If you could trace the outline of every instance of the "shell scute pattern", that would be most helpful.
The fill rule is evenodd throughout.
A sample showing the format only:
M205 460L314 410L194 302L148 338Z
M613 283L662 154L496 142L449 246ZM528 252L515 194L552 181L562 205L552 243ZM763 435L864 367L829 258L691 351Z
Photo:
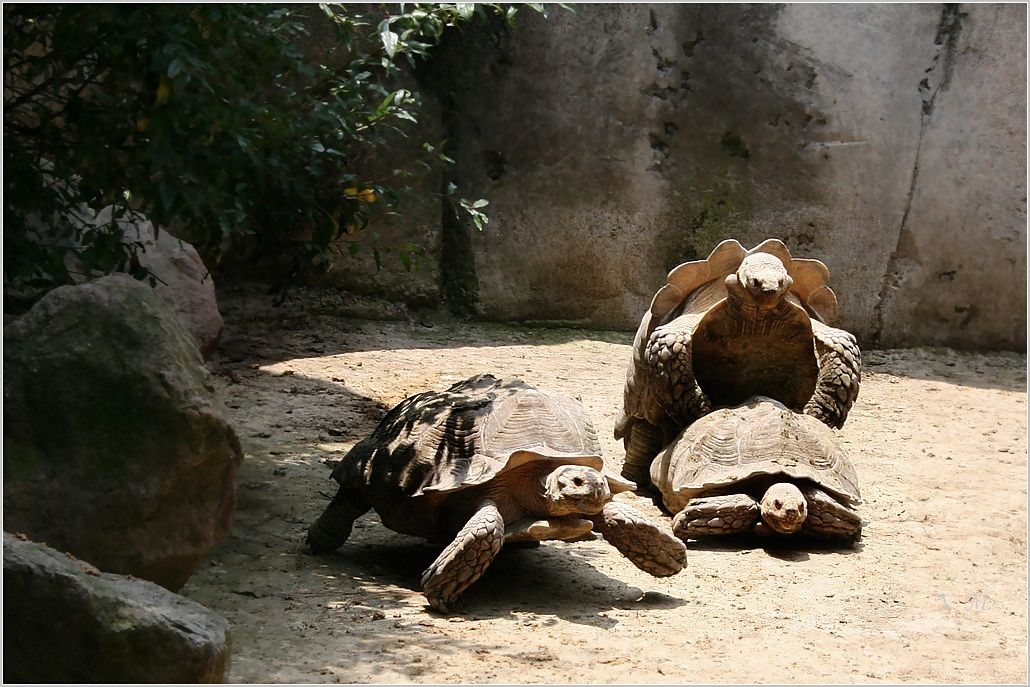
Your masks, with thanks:
M799 479L806 479L854 504L861 501L855 468L829 428L815 418L794 412L772 399L757 397L743 406L714 411L687 428L654 461L651 471L652 481L662 491L667 507L676 512L690 499L754 477L780 474Z
M391 410L372 434L357 444L335 470L332 476L341 484L365 484L376 490L411 497L458 490L485 483L507 468L514 452L529 451L545 455L570 456L573 463L603 467L603 459L596 431L584 408L573 399L543 392L517 379L500 380L491 375L481 375L456 384L443 392L426 392L407 399ZM609 475L618 489L630 488L613 475Z
M496 404L482 424L479 437L481 451L495 455L506 455L518 450L551 451L568 454L588 454L600 456L600 446L592 423L586 415L584 409L570 398L556 397L532 388L523 390Z

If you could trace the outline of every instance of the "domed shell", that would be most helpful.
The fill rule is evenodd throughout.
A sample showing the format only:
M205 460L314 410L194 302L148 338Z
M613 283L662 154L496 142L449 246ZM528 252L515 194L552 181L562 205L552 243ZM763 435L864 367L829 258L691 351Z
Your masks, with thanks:
M830 271L820 260L793 258L785 244L778 239L768 239L750 250L745 250L739 242L732 238L719 243L707 259L682 263L669 272L666 285L659 289L652 301L650 310L652 322L658 323L698 288L716 279L724 278L735 271L747 255L757 253L768 253L779 258L794 281L792 292L810 314L826 324L831 324L837 319L837 302L834 292L827 286Z
M633 489L635 485L619 477L605 465L595 429L584 407L574 399L541 391L517 379L500 380L490 375L482 375L457 383L444 392L428 392L408 398L391 411L372 435L354 447L333 473L341 485L360 481L411 497L452 492L487 483L500 474L530 462L543 461L557 465L585 465L604 472L613 493Z
M858 504L861 500L855 468L831 429L811 416L793 412L777 401L763 397L754 397L743 405L717 410L691 424L656 458L651 467L651 479L662 492L666 506L673 511L681 510L690 498L719 490L752 477L783 475L795 479L807 479L851 504Z

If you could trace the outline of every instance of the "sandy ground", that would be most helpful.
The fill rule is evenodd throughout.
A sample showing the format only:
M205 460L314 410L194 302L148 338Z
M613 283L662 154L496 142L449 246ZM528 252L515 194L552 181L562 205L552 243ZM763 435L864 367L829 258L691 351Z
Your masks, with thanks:
M311 557L299 553L304 532L335 491L328 465L373 428L387 409L414 392L445 387L476 372L515 375L546 388L580 397L595 419L609 459L618 466L623 452L610 433L620 404L632 334L443 323L406 324L300 316L285 308L269 316L229 306L226 340L212 365L247 454L239 473L236 527L182 592L224 615L234 625L232 680L241 682L538 683L813 682L1027 682L1027 456L1026 357L1012 354L962 354L945 350L867 352L860 397L841 436L857 467L864 500L865 537L855 549L769 547L753 540L689 546L689 567L674 578L655 579L638 570L602 540L575 544L548 543L536 549L506 549L464 599L460 613L448 617L431 613L418 589L420 574L437 553L428 543L386 530L373 513L359 520L352 537L335 556ZM669 524L649 500L626 493L620 497Z

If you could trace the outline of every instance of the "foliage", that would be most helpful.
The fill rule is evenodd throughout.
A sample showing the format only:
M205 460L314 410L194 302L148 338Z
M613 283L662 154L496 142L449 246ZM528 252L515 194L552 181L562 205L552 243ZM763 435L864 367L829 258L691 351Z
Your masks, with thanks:
M400 14L389 14L380 6L319 5L337 38L316 60L302 50L313 6L235 5L7 5L4 9L5 106L4 111L5 297L9 282L44 287L70 281L70 270L101 272L138 268L133 256L138 247L123 237L116 220L135 210L211 253L243 240L264 250L293 257L296 268L329 263L340 249L353 253L371 215L393 212L400 197L412 191L416 167L375 173L371 162L397 138L418 130L420 98L413 90L395 87L403 67L425 56L448 28L482 13L501 13L511 22L517 8L463 4L400 5ZM462 200L451 187L443 194L482 228L484 200ZM449 162L439 145L425 143L423 166ZM95 225L90 211L113 205L112 221Z

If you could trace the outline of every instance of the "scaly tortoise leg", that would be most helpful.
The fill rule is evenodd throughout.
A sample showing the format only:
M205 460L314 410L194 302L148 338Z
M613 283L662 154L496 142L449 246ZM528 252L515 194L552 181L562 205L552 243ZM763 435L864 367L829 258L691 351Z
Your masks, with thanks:
M625 439L626 454L621 472L622 476L636 484L638 492L648 492L653 491L650 475L651 464L662 448L663 432L660 428L641 418L635 418L628 434Z
M819 367L817 386L812 397L805 406L803 412L815 417L832 428L841 428L859 393L861 377L861 353L854 336L846 331L827 326L813 319L812 326Z
M726 495L694 498L674 517L672 525L674 533L683 540L709 536L744 533L751 531L760 514L759 506L754 499L745 494L728 494Z
M601 513L593 517L595 527L604 537L610 543L639 568L657 577L671 576L679 572L687 564L686 547L677 539L666 532L654 522L638 511L623 503L611 501L604 506Z
M688 426L701 417L712 411L711 401L699 385L693 370L692 336L698 323L695 315L685 315L656 328L647 342L646 360L656 378L661 381L655 387L656 394L655 399L675 426L679 428Z
M336 550L349 538L355 520L370 510L371 506L367 502L359 489L341 487L323 513L309 529L306 538L305 553L326 553Z
M496 504L488 500L484 502L453 540L422 575L422 590L432 608L443 613L448 613L460 595L484 573L503 546L505 538L505 524Z
M820 489L811 487L801 490L808 503L808 515L802 528L802 533L821 539L839 539L854 543L861 538L862 526L861 518L855 510L841 503Z

